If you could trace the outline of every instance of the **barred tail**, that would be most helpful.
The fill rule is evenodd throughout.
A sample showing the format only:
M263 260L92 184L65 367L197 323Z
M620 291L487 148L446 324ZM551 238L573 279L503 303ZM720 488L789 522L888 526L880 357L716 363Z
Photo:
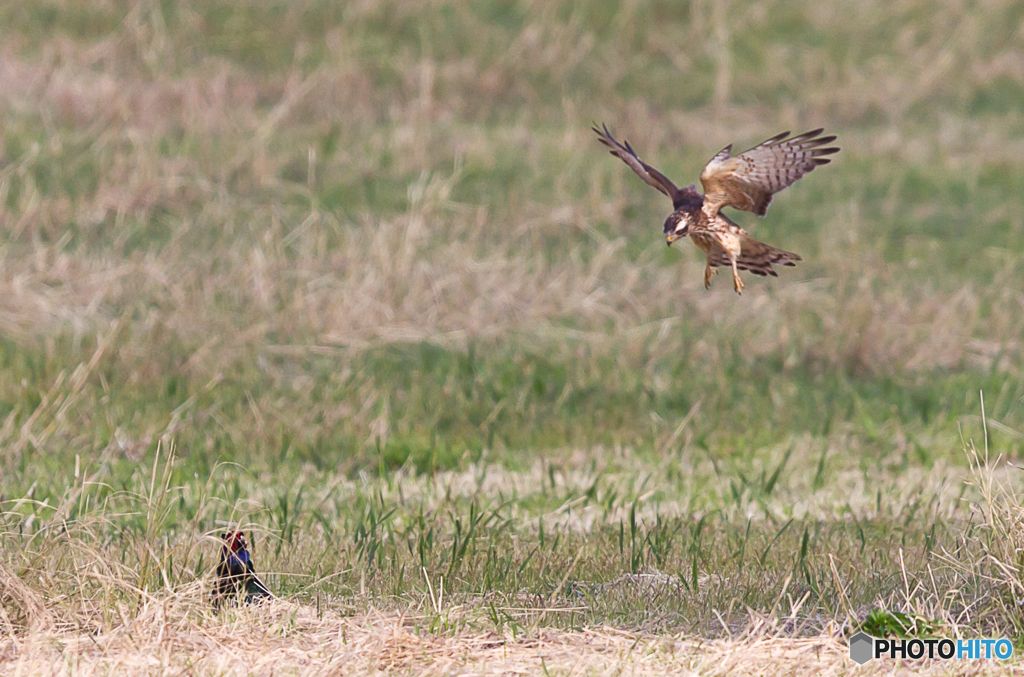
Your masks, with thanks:
M745 270L760 276L778 276L772 265L795 266L797 261L802 261L801 257L797 254L773 247L744 234L741 240L741 253L736 262L738 270ZM708 257L709 264L713 267L722 266L731 267L731 260L720 247L714 247Z

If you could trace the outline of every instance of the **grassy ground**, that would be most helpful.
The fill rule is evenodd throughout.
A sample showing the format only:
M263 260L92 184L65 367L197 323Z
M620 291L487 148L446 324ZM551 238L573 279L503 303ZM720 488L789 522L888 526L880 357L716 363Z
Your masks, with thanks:
M413 613L422 632L519 637L590 627L711 639L766 621L781 636L843 633L874 607L911 613L944 632L1024 635L1016 612L1019 474L1012 468L1024 449L1024 13L1013 1L968 8L954 2L497 2L85 2L10 3L0 7L0 582L0 664L30 631L109 636L162 600L174 600L175 623L219 624L202 609L221 530L236 523L256 532L255 559L271 587L303 610L344 615ZM745 148L780 131L826 127L844 149L833 162L779 195L766 219L736 216L756 237L804 256L802 266L750 284L740 298L720 275L709 293L701 288L702 261L690 243L666 249L659 230L670 206L594 140L590 122L605 122L678 183L696 181L705 160L729 142Z

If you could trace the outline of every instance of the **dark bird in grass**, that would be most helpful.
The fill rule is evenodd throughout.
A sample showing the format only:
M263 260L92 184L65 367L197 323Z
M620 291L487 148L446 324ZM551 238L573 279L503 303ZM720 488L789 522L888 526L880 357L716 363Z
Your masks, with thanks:
M217 579L215 583L212 595L214 605L219 607L228 598L242 596L246 604L274 598L274 596L256 574L250 553L242 530L222 534L221 560L216 570Z
M672 199L674 211L665 221L663 229L668 245L687 235L707 257L703 286L709 287L712 274L718 266L731 266L735 291L740 294L744 286L737 271L746 270L761 276L778 276L771 264L794 266L802 257L758 241L719 211L726 206L764 216L775 193L780 192L820 165L830 163L828 156L839 151L839 147L822 147L836 140L834 135L818 136L824 129L818 129L792 137L786 131L735 157L731 156L731 144L716 154L707 164L700 177L704 192L703 196L694 185L679 188L663 174L640 159L628 142L619 143L605 127L592 129L604 145L647 183Z

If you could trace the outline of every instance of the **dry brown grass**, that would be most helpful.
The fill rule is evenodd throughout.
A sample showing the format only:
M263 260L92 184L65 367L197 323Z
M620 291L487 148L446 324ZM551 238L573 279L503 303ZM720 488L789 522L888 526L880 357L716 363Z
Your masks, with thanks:
M565 615L572 607L556 601L555 609L537 605L527 594L516 607L514 594L499 603L502 611L520 622L497 630L487 615L494 598L444 592L443 575L424 592L389 600L387 612L374 610L375 591L361 589L357 597L302 604L284 600L215 613L208 603L211 572L174 588L165 583L182 575L174 567L194 560L195 550L210 550L215 540L198 536L168 541L160 536L159 515L173 504L173 495L161 496L160 487L169 477L154 467L151 493L133 511L157 516L134 545L148 552L160 584L155 591L141 590L131 558L126 562L120 546L95 535L128 506L110 503L110 512L63 527L54 520L0 572L0 674L25 675L181 674L212 675L417 674L640 674L760 675L865 674L1005 674L1013 669L996 661L967 663L922 662L904 665L886 661L855 669L846 657L850 618L824 622L826 632L814 635L823 620L806 595L781 593L779 614L747 611L745 626L733 617L708 639L680 633L634 631L606 626L567 630L542 626L544 615ZM461 500L515 496L520 505L508 511L520 539L543 524L548 533L590 535L629 516L627 502L611 510L575 499L550 512L528 509L539 502L549 472L540 461L521 473L494 466L417 477L399 471L386 482L336 478L309 500L324 507L328 502L357 503L363 491L408 511L397 520L415 520L417 505L430 512L448 510ZM660 466L623 451L601 455L611 461L607 467L592 467L593 449L562 458L556 478L558 492L577 496L598 479L624 494L643 491L631 506L644 524L690 513L698 484L727 496L730 488L704 458L665 459ZM790 462L803 471L787 475L771 498L720 508L742 522L747 515L758 523L795 516L825 523L852 515L868 524L876 508L874 492L854 463L847 463L824 491L811 488L815 445L800 446ZM1009 517L1019 507L1002 488L1014 480L1013 468L984 465L967 474L938 463L932 469L904 472L885 490L888 509L900 514L925 501L937 520L954 519L963 495L959 488L966 479L981 487L965 497ZM940 620L954 636L972 636L974 600L957 591L934 587L939 564L927 579L914 579L887 604ZM597 586L580 604L647 595L663 604L664 586L684 596L677 577L655 573L620 577ZM659 477L681 462L687 484L678 501L651 501ZM288 569L322 549L323 535L308 530L276 562ZM700 588L707 605L721 604L719 589L734 584L714 570L700 571ZM849 589L850 562L831 564L836 584ZM947 556L969 578L976 562ZM263 538L258 562L272 562L270 539ZM255 490L248 496L254 506L273 501ZM60 510L81 500L81 494L72 490ZM308 578L308 563L286 577ZM778 465L778 456L760 459L766 469ZM994 587L1005 588L1008 579L999 576Z
M28 635L0 638L0 670L9 675L218 675L362 675L385 674L430 675L710 675L998 675L1019 673L1016 664L997 661L874 661L860 668L849 660L845 641L835 634L798 638L781 635L768 623L754 621L741 635L707 642L674 635L644 635L606 627L575 631L540 629L518 636L475 632L470 629L438 634L425 629L426 617L376 613L344 618L331 613L318 615L316 609L279 601L214 617L195 606L194 594L185 594L148 603L127 623L94 635L40 628ZM461 612L456 609L447 616L450 621Z

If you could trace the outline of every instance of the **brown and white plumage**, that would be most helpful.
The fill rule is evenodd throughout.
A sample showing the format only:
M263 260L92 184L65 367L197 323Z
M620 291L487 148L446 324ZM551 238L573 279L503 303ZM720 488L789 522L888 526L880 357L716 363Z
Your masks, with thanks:
M741 237L741 252L737 260L737 269L748 271L756 275L778 277L778 273L773 269L772 264L795 267L797 261L803 260L798 255L771 246L757 240L744 233ZM716 241L711 247L707 255L711 267L730 266L731 262L727 253Z
M706 255L705 287L709 287L712 270L719 266L732 266L735 290L740 294L743 286L737 270L746 270L761 276L777 276L772 264L792 266L801 259L798 255L770 246L751 237L740 227L719 211L728 206L764 216L774 194L791 185L819 165L828 163L831 159L823 157L839 151L839 147L821 147L835 140L835 136L818 137L819 129L790 138L788 132L773 137L738 156L731 158L731 145L716 154L702 171L701 182L706 194L701 195L693 185L680 189L659 171L642 161L628 143L619 143L603 125L600 129L595 126L593 130L611 153L625 162L645 181L672 199L675 211L666 219L663 229L669 246L675 240L688 235Z
M838 152L838 147L821 147L835 140L835 136L816 137L824 130L820 128L791 138L787 132L775 136L736 157L730 157L731 145L716 154L703 170L700 179L705 191L704 210L711 219L722 207L729 206L764 216L774 194L791 185L818 166L829 163L831 158L822 157Z

